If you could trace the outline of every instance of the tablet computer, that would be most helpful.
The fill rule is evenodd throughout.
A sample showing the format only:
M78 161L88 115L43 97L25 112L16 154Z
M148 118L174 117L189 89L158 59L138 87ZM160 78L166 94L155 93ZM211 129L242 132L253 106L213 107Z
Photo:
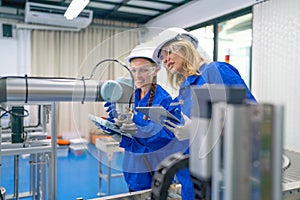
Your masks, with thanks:
M95 123L97 123L102 126L103 126L108 129L115 132L121 134L119 135L124 135L128 137L132 138L132 135L131 134L122 132L115 124L107 120L97 116L90 114L89 113L88 118L89 120Z
M141 112L148 117L153 121L159 124L161 124L161 121L167 119L172 120L178 123L182 123L181 122L178 118L173 115L167 110L163 107L159 106L154 106L152 107L136 107L137 110Z

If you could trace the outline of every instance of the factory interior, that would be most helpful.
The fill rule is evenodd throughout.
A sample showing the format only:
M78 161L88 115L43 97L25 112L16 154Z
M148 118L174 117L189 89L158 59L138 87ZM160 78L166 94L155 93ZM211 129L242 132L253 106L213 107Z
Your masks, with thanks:
M19 199L30 200L102 200L107 199L134 200L268 200L300 200L300 136L297 126L300 114L300 0L155 0L0 0L0 196L0 200ZM185 87L174 88L173 84L180 79L169 79L175 76L180 77L184 84L191 78L174 71L177 66L168 64L167 60L183 49L177 49L176 42L187 41L209 63L218 63L223 66L233 66L246 88L231 86L225 82L220 84L208 81L203 85L189 86L190 114L185 114L185 105L180 98ZM150 94L151 104L143 105L138 93L144 86L138 87L137 74L155 75L155 89L157 96ZM151 63L151 73L134 67L134 61L141 58ZM150 58L146 54L130 58L139 48L151 52ZM198 64L195 77L205 76ZM159 96L158 91L165 91L170 96ZM172 139L169 145L163 146L170 135ZM249 101L249 93L253 95L255 102ZM137 121L140 116L144 121ZM176 111L178 104L181 110ZM209 78L216 78L211 74Z

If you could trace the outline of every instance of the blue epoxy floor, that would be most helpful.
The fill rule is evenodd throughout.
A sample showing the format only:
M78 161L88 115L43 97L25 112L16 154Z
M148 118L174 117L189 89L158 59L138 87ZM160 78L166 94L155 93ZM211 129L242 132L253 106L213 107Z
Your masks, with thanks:
M76 155L69 151L68 156L58 156L57 161L57 200L71 200L80 197L84 199L96 198L98 193L107 193L107 185L105 181L102 181L101 187L99 192L98 170L99 166L97 150L94 145L90 144L87 151L79 155ZM12 194L14 189L13 184L13 164L14 158L11 156L2 157L2 185L6 190L8 194ZM24 192L29 190L29 157L20 157L19 161L20 165L19 173L20 175L19 186L19 191ZM122 176L118 178L112 178L111 194L127 193L127 186ZM120 153L116 153L113 157L112 161L112 166L114 166L118 169L121 169L123 155ZM107 159L104 155L103 160L103 174L107 173ZM113 168L112 173L121 173ZM30 198L22 198L25 199L32 199Z

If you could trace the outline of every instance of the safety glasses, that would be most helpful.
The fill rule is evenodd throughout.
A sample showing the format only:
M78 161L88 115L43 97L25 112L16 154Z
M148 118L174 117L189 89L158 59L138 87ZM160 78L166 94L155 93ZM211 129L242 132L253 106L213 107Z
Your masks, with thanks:
M142 75L148 76L154 73L156 67L152 66L143 66L139 67L131 67L129 68L133 75L139 74Z
M180 50L182 46L177 44L170 44L169 46L163 47L161 51L160 50L160 54L159 56L160 60L164 60L165 59L173 53L177 53L179 50L180 52Z

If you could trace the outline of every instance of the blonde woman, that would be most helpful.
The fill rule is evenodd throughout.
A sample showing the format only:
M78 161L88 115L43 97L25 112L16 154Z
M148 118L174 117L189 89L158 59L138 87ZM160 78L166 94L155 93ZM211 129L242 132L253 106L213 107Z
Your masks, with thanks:
M205 59L205 55L200 54L198 50L198 41L195 36L181 28L170 28L163 31L154 39L157 43L157 47L153 55L154 60L164 66L167 70L169 81L174 87L179 89L179 96L174 100L181 104L181 109L185 123L183 126L177 125L169 121L165 121L165 127L174 133L177 138L182 141L183 146L182 153L189 154L189 134L192 130L191 121L190 119L192 106L191 91L191 85L218 84L236 86L241 86L247 89L247 98L254 101L255 99L241 77L237 69L228 63L220 62L210 62ZM188 169L187 168L177 172L177 177L182 186L182 200L194 200L194 193L193 186Z

